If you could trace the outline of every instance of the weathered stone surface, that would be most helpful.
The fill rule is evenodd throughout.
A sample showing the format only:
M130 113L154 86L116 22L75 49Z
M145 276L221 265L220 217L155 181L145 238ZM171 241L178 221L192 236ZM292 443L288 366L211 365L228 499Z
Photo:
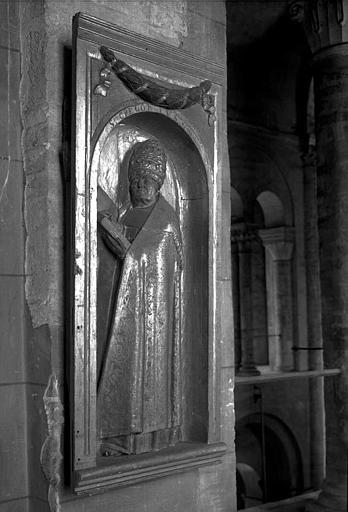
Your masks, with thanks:
M27 446L26 425L26 417L24 413L26 407L25 384L12 385L0 385L1 414L0 427L0 435L2 440L0 457L1 463L1 468L0 503L19 498L24 498L27 494L28 479L27 470L27 457L26 450Z
M231 211L230 204L230 190L226 191L222 191L221 196L221 228L223 233L227 235L218 240L218 249L219 263L217 271L218 279L231 281L231 265L230 242L230 238L227 234L230 230L230 220L231 216L230 211ZM228 178L229 181L229 175Z
M228 468L228 462L231 462L230 457L226 457L225 464L208 468L202 468L199 472L199 480L200 484L198 494L198 510L201 512L209 512L213 510L218 512L222 512L230 508L234 501L233 491L233 487L230 477L230 472ZM225 485L228 491L223 493L217 492L222 478L226 480Z
M1 25L0 40L0 46L9 49L19 50L20 45L19 38L19 19L18 15L19 7L17 2L4 1L0 3L0 20L2 21Z
M1 69L0 84L0 219L0 309L1 331L0 388L1 410L0 429L1 443L0 448L1 454L0 511L27 511L28 478L27 473L27 445L25 380L26 380L24 330L24 230L22 202L23 204L23 173L20 148L19 90L20 68L20 56L18 51L19 37L19 20L17 14L18 6L13 2L5 1L0 4L0 65Z
M1 503L0 506L0 511L3 512L26 512L28 511L29 503L29 498L17 498L19 499L12 500L5 503ZM47 510L44 511L47 512Z
M8 159L0 159L0 237L1 241L0 250L0 274L10 276L23 276L24 270L24 245L25 241L24 236L23 205L23 184L24 178L23 174L22 163Z
M0 75L0 107L2 114L2 121L0 125L0 136L2 142L0 152L2 157L10 156L12 159L21 160L20 141L21 129L19 111L19 102L18 93L20 74L20 56L17 50L8 49L0 46L0 68L5 71Z
M2 317L1 324L2 340L3 340L1 352L0 365L0 383L5 384L24 383L26 374L25 367L25 350L23 342L23 324L24 306L23 302L24 288L24 278L21 276L16 276L0 275L0 287L1 291L0 298L0 309ZM25 411L23 410L23 416Z
M28 466L30 470L28 473L28 485L31 495L30 502L33 498L33 503L38 499L37 503L41 503L41 507L46 504L46 509L42 509L49 511L48 502L48 484L43 473L40 461L40 455L43 444L48 433L43 397L47 383L40 384L28 383L26 387L26 397L28 414L27 427L27 444ZM33 505L33 511L36 511L35 506Z
M27 234L25 268L27 276L26 285L26 296L34 327L48 323L49 293L49 271L52 266L48 256L48 236L47 175L45 171L47 163L48 135L48 106L45 96L46 77L45 72L45 51L47 47L47 38L45 37L43 11L41 3L29 3L21 3L21 15L23 67L21 86L21 115L23 127L22 144L24 163L24 170L26 177L25 200L25 222Z
M143 484L129 487L90 497L74 497L70 495L63 499L61 504L63 512L75 512L82 509L85 512L94 512L98 509L103 510L114 510L116 501L118 509L122 511L146 512L151 510L151 512L189 512L198 510L197 505L199 498L197 491L198 480L196 472L188 472L172 478L163 478Z

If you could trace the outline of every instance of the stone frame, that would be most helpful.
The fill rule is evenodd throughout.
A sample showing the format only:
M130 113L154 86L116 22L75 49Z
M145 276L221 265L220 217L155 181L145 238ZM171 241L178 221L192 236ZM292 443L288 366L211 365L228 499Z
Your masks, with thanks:
M221 317L216 313L222 301L222 290L217 277L222 264L218 247L221 225L222 170L223 126L223 94L224 74L223 67L164 44L80 13L73 18L73 114L71 202L71 238L70 291L70 301L68 325L68 351L70 364L70 398L72 470L72 481L75 492L92 494L114 486L127 485L141 481L220 462L226 450L225 444L221 442L220 415L220 340L222 335ZM209 199L208 269L208 375L207 396L208 410L207 443L184 443L178 448L136 457L129 461L124 459L98 467L96 449L96 274L96 196L97 190L96 175L89 177L93 133L91 127L94 80L91 61L102 60L98 49L101 45L109 46L123 58L138 66L141 71L175 86L194 86L204 79L211 80L216 109L216 123L209 127L207 115L197 106L182 113L177 111L170 111L135 102L133 109L143 109L162 114L178 124L191 138L200 153L206 169ZM133 112L130 100L119 112L120 120ZM114 76L112 87L123 87Z

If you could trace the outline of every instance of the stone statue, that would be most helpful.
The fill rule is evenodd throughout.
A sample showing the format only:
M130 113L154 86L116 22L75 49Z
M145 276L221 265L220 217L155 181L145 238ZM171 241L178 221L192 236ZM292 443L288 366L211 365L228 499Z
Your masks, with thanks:
M182 418L180 381L181 363L181 276L183 261L182 241L178 217L173 209L160 193L166 175L166 156L159 142L153 138L133 145L128 172L130 203L113 215L108 211L98 212L98 220L104 243L121 264L115 296L108 321L109 327L100 369L98 388L98 425L102 454L143 453L176 444L180 439Z

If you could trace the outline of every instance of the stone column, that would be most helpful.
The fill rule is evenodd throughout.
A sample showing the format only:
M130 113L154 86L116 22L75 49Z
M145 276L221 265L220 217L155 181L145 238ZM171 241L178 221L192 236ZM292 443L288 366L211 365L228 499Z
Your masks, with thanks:
M310 510L320 510L342 512L347 510L347 452L348 438L347 434L348 406L348 378L347 374L348 354L348 194L348 43L328 47L317 52L313 59L316 125L319 216L320 259L324 353L325 368L342 368L342 376L325 379L326 447L326 478L322 492L318 501Z
M258 375L259 371L256 368L254 361L253 317L252 298L252 255L251 251L252 247L252 241L256 235L254 227L245 223L237 223L232 225L231 230L231 240L232 244L237 244L238 251L234 253L234 261L238 260L239 305L240 346L241 354L240 366L238 370L238 375Z
M252 272L253 294L253 319L254 341L254 359L256 364L262 366L268 366L269 362L268 346L267 309L266 279L265 268L265 251L261 240L257 237L252 244Z
M321 305L320 269L319 258L318 208L317 191L316 154L314 148L310 148L309 152L302 156L303 166L304 188L304 216L306 273L307 295L307 306L308 344L310 349L316 349L322 346ZM310 370L321 370L323 367L323 355L321 350L311 350L309 353L308 365Z
M320 275L319 254L319 240L318 229L316 155L314 148L310 147L308 152L302 156L303 166L304 188L305 248L306 266L307 304L307 326L309 355L308 360L308 366L310 370L323 370L323 351L319 349L323 345L322 334ZM311 485L315 488L319 488L322 484L325 472L325 424L324 401L324 379L321 377L309 380L310 400L311 457Z
M263 242L265 248L266 258L266 277L267 299L268 332L269 348L269 362L271 370L276 371L289 371L293 370L293 319L292 264L293 244L294 232L293 228L279 227L259 230L259 235Z
M238 372L241 364L241 343L240 320L240 305L239 282L239 266L238 247L238 243L232 239L231 242L231 253L232 275L232 300L234 324L234 338L235 360L235 369L236 373Z
M297 0L290 5L290 16L302 25L313 55L312 64L314 85L317 162L319 231L320 249L320 274L323 341L324 349L324 367L329 368L341 368L341 376L325 378L326 473L326 479L318 501L307 508L308 511L347 512L347 506L348 390L347 366L348 362L348 171L348 45L348 25L346 21L348 13L348 0L313 0L306 2Z

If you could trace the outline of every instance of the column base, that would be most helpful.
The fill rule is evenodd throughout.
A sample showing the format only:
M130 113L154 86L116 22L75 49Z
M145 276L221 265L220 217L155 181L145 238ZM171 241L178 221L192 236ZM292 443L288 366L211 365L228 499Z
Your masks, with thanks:
M237 372L237 376L257 376L261 374L259 370L254 366L243 366L245 367L240 367Z
M341 496L336 496L322 492L319 497L317 501L310 502L306 507L306 512L347 512L347 499Z
M294 366L282 365L273 365L275 366L270 365L270 368L271 372L278 373L288 373L296 371L294 368Z
M316 501L310 502L307 505L305 511L308 512L347 512L347 491L346 486L343 485L334 489L323 490Z

